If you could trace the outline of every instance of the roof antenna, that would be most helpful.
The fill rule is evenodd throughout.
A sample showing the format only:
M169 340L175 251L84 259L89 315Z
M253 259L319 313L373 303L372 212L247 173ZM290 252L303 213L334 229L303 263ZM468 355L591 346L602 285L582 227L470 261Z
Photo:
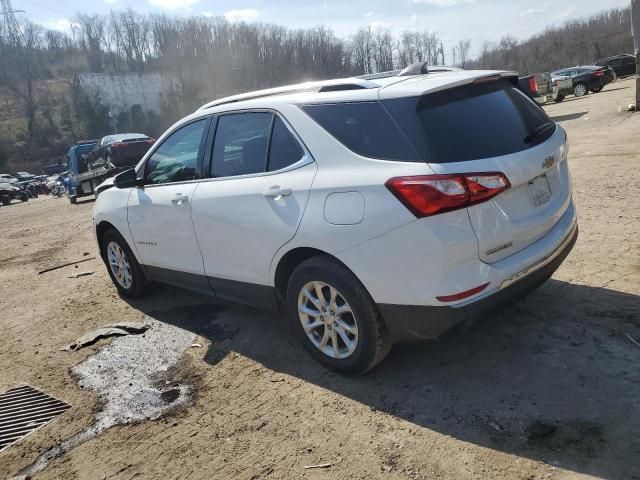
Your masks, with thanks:
M410 65L400 72L397 76L409 76L427 74L429 73L428 66L428 62L418 62Z

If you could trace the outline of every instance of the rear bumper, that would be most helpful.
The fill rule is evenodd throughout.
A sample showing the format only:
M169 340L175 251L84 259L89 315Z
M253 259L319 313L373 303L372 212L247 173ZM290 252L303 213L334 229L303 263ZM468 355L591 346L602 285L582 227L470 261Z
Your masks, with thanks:
M574 246L578 236L578 227L576 223L567 236L554 252L510 278L503 282L503 288L491 295L482 298L474 302L457 307L445 306L421 306L382 304L377 305L385 320L388 329L394 341L412 341L435 338L458 324L480 318L504 304L522 297L542 284L553 274L566 258Z

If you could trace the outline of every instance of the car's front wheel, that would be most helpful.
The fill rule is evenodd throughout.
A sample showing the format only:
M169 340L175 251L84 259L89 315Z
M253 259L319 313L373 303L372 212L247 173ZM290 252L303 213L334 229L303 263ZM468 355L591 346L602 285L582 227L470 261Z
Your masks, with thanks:
M576 97L580 97L585 95L588 93L588 89L586 85L583 83L577 83L574 87L574 94Z
M305 261L296 268L290 278L287 291L287 304L294 330L310 354L322 364L333 370L346 373L362 373L372 368L386 356L392 346L392 342L383 320L372 298L357 277L340 263L327 256L318 256Z
M142 296L146 291L149 283L143 273L141 268L131 250L122 236L114 229L110 229L105 234L101 243L101 253L111 279L121 295L131 298L136 298Z

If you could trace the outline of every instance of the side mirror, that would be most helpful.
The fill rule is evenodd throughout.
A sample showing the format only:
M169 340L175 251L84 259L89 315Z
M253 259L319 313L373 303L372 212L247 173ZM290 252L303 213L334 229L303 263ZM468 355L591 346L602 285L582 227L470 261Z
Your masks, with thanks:
M142 183L137 178L135 169L129 169L119 174L114 177L114 185L118 188L128 188L137 186Z

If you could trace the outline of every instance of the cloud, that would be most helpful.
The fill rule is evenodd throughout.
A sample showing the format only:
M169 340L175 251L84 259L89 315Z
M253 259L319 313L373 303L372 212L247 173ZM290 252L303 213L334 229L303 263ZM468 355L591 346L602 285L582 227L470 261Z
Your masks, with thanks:
M534 8L523 11L518 15L521 17L525 17L539 15L547 13L547 10L544 8Z
M236 21L247 22L255 20L259 17L259 12L254 9L240 9L236 10L231 10L225 13L224 16L227 20L232 21Z
M577 10L575 6L570 6L565 9L561 11L557 14L555 18L559 20L562 20L572 16L576 13Z
M204 11L202 14L203 16L208 18L210 17L214 17L215 15L215 13L210 11Z
M188 8L198 3L201 0L148 0L148 3L154 6L161 8L172 10L180 8Z
M369 26L374 30L384 30L389 29L392 25L393 24L389 22L379 21L374 21L369 24Z
M415 4L431 5L441 7L448 7L463 4L468 4L475 3L475 0L410 0L410 3Z
M59 18L61 19L47 21L43 25L47 28L52 30L56 30L64 32L68 32L71 31L72 22L68 19L64 18Z
M366 17L370 17L374 15L374 12L372 11L370 11L366 13L365 12L363 16Z
M106 4L111 5L115 4L119 2L119 0L104 0L105 5Z

